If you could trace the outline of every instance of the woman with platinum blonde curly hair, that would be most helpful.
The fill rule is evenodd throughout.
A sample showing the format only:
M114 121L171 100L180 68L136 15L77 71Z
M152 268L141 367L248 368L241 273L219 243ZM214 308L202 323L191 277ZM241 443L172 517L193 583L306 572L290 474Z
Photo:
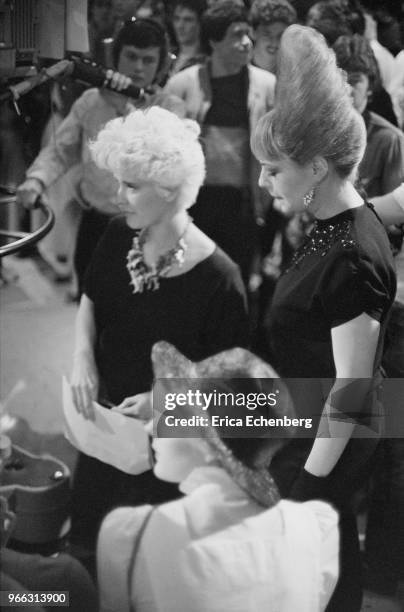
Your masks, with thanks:
M314 217L314 225L302 246L296 251L288 268L278 281L267 318L266 326L274 360L273 364L281 376L291 378L290 388L298 414L310 413L315 419L315 440L294 440L273 459L271 471L283 494L299 500L322 499L333 503L340 512L341 544L340 579L327 611L358 612L361 606L361 576L358 537L353 507L353 496L368 475L371 458L379 440L382 418L378 411L377 390L380 380L380 364L387 321L396 290L396 276L391 252L385 231L373 208L362 200L353 183L365 149L366 133L363 120L353 106L345 77L337 67L334 53L328 48L322 35L307 27L293 25L286 30L281 41L275 108L260 120L252 141L254 153L262 165L260 184L294 213L306 210Z
M197 122L182 119L158 106L109 121L90 146L94 160L99 167L109 170L120 183L119 201L120 215L112 221L96 250L88 272L76 323L76 343L71 381L75 406L86 418L93 418L92 399L114 405L116 410L130 416L149 419L151 411L150 392L152 383L151 348L158 340L168 340L191 359L202 359L223 349L246 345L248 328L244 289L238 268L213 242L194 225L186 210L194 203L204 176L205 168ZM85 536L89 546L93 546L99 523L108 510L123 504L157 503L178 496L178 488L161 482L149 472L136 476L129 476L82 453L76 471L73 494L73 539L80 541Z

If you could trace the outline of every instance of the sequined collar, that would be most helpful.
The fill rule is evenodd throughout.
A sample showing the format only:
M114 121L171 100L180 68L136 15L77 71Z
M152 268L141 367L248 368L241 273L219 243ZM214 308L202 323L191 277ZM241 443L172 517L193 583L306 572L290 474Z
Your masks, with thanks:
M350 234L355 210L363 206L343 211L334 216L327 219L316 219L304 243L296 250L288 267L285 271L285 274L297 266L309 255L316 254L323 257L328 253L332 246L338 243L344 248L351 248L357 244Z

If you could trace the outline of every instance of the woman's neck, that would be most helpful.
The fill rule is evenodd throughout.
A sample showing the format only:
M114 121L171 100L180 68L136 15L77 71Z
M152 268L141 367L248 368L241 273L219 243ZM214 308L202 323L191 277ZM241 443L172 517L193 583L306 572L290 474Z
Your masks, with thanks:
M347 210L359 207L363 204L363 200L350 181L342 181L338 182L332 181L326 181L317 188L314 200L310 208L310 212L318 219L327 219Z
M147 238L143 248L146 263L151 264L155 263L158 257L162 254L173 248L186 231L190 221L190 218L186 210L180 210L172 216L164 219L157 223L147 228Z

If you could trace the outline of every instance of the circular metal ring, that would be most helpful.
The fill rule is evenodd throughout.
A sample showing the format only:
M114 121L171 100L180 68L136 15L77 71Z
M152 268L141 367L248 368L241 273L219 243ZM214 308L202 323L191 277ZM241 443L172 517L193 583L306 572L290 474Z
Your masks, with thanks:
M40 209L45 213L46 217L44 223L35 232L26 232L18 231L0 230L0 237L11 238L15 238L15 240L9 244L0 247L0 258L17 252L22 248L36 244L40 240L49 233L53 226L55 221L55 217L52 210L40 200L38 200L35 209ZM0 195L0 204L14 204L16 200L15 195Z

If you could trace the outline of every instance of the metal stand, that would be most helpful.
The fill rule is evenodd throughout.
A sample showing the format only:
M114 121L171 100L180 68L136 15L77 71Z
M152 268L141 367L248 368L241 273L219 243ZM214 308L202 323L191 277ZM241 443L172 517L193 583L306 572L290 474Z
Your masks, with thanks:
M36 207L44 212L45 216L45 221L38 229L33 232L23 232L13 228L17 225L17 215L12 212L10 216L10 221L9 225L13 229L0 229L0 241L2 238L9 239L14 239L11 243L0 246L0 258L20 251L22 248L36 244L40 240L49 233L53 226L55 221L55 217L52 210L39 199ZM15 205L16 199L15 194L7 193L0 189L0 205Z

